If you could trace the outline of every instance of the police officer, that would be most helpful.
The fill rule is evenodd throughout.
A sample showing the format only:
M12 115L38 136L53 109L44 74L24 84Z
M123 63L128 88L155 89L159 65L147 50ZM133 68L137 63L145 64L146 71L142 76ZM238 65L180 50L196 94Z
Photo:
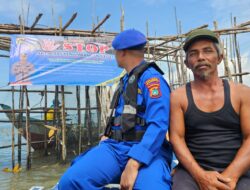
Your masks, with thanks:
M118 88L111 104L112 111L106 131L98 146L95 147L76 158L71 166L62 177L59 183L59 189L71 190L72 189L79 189L92 190L103 189L106 184L113 183L120 183L122 189L133 190L131 189L150 190L154 189L161 190L170 190L171 186L170 165L172 152L168 144L165 140L165 136L169 126L169 106L170 90L167 83L162 76L162 72L155 63L146 63L144 60L144 47L147 41L144 35L140 32L134 29L130 29L122 32L116 36L112 43L115 52L115 56L119 67L123 68L128 72L121 80Z

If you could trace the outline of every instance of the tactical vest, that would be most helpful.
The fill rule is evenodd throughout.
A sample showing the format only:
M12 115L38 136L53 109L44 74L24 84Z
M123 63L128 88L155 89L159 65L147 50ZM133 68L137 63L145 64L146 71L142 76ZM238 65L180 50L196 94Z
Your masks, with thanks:
M145 111L145 107L141 105L137 105L138 85L138 83L139 79L144 72L146 70L150 67L154 67L159 73L163 75L164 74L162 70L153 62L149 63L146 63L142 64L137 67L136 67L134 71L132 71L132 74L128 79L127 85L125 90L122 94L123 86L123 78L121 78L120 82L119 87L115 92L112 100L110 108L112 109L110 118L111 118L112 118L113 112L112 114L113 111L117 106L120 95L122 95L122 96L124 100L124 106L123 111L120 117L120 124L122 133L125 133L131 130L138 124L138 120L142 121L143 119L138 117L137 113L140 111L140 112L144 112ZM111 130L112 124L115 118L109 119L109 121L107 127L105 131L105 135L109 134Z

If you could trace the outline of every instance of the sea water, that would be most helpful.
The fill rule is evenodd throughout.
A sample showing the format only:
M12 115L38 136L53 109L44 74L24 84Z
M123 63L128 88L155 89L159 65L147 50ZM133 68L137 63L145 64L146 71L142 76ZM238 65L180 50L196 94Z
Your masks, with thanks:
M70 164L62 164L58 161L54 155L44 156L43 152L32 151L32 165L30 170L26 170L26 145L22 145L22 155L21 164L22 170L18 173L3 172L3 168L12 168L12 152L11 148L0 149L0 190L29 190L33 186L40 186L45 188L43 189L49 189L54 186L60 178L60 177ZM11 141L11 128L12 128L11 124L6 124L0 123L0 147L10 145ZM17 157L17 147L15 147L15 163L18 164ZM25 138L21 141L25 143Z
M0 190L29 190L33 186L39 186L44 187L45 190L51 188L57 183L61 176L64 172L69 166L70 162L76 155L72 155L71 157L67 157L67 163L62 165L55 154L55 150L52 150L48 156L44 156L44 151L39 152L32 149L31 157L32 156L31 166L31 170L26 170L26 145L22 146L21 172L17 173L4 172L3 169L6 168L12 169L12 148L0 148ZM0 147L11 145L11 141L12 137L11 133L12 131L12 123L0 123ZM44 99L40 94L36 94L32 93L34 94L30 94L30 107L42 107L44 104ZM75 92L75 87L72 87L72 91L73 93L69 95L65 95L66 105L68 107L76 107ZM0 102L11 106L12 105L10 92L0 92ZM77 124L77 113L68 111L72 122ZM85 89L81 88L82 92L81 100L81 107L85 107L85 95L84 90ZM15 109L19 108L18 107L19 93L15 93ZM4 113L0 113L0 120L9 120ZM17 155L18 147L15 147L15 164L18 164ZM54 95L48 94L48 102L52 102ZM14 129L15 133L15 144L17 144L17 131L18 130ZM93 116L92 114L92 119L96 121L97 116L95 112ZM82 123L84 123L84 113L82 110ZM43 117L41 114L37 114L38 118L42 119ZM22 136L22 143L26 143L26 141ZM96 107L95 103L91 102L92 106ZM92 93L90 97L95 97ZM30 116L34 118L34 113ZM95 98L91 98L92 102ZM94 88L91 90L94 91Z

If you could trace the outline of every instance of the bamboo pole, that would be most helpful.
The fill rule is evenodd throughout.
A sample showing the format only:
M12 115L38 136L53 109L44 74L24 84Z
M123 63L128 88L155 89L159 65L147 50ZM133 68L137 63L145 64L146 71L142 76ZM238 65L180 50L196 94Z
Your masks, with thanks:
M227 75L229 80L232 80L231 72L229 67L228 65L227 52L227 48L225 51L224 46L225 46L223 42L220 38L219 34L216 36L218 36L220 43L220 47L224 56L223 55L224 69L225 75ZM218 25L217 21L212 22L214 23L214 27L216 31L218 29Z
M177 82L181 84L183 84L181 78L181 76L179 66L178 56L176 54L175 59L176 62L175 66L176 64L177 78Z
M23 124L22 125L23 117L23 113L20 113L19 116L18 133L18 163L21 168L21 151L22 137L20 131L24 132L23 131L23 126L22 128ZM24 91L25 87L23 86L21 87L20 88L20 94L19 109L23 109L24 99ZM23 20L22 21L20 14L19 17L19 22L20 34L25 34L24 22L22 22ZM27 161L27 166L25 167L28 167L28 163ZM27 137L27 132L26 135Z
M171 77L171 73L170 62L168 62L169 57L167 55L166 57L168 69L168 78L170 85L172 82Z
M14 91L14 87L11 87L12 91L12 169L14 169L15 165L15 131L14 131L16 119L15 118L15 103L14 98L15 100L14 95L15 97Z
M40 108L34 108L30 109L30 113L42 113L46 114L45 113L50 110L50 108L45 109L44 107ZM0 110L0 113L12 113L12 109L7 109L5 110ZM18 113L22 113L26 112L26 109L15 109L15 112ZM77 111L79 109L77 108L65 108L66 111L69 110ZM54 110L56 114L58 112L60 115L60 108L55 108ZM44 121L46 120L40 119L42 120L33 121L34 123ZM89 109L94 110L99 108L98 107L92 107ZM80 108L81 111L86 110L89 108ZM43 109L40 111L38 110ZM10 122L9 119L8 122Z
M97 112L97 119L98 133L101 134L103 130L103 128L101 124L101 111L102 111L101 107L101 103L99 98L100 94L100 88L102 87L98 86L96 88L95 86L96 101L96 106L98 107Z
M233 66L233 73L237 73L237 69L235 59L235 49L233 41L233 35L231 35L233 34L229 35L229 41L230 47L229 45L230 49L230 59ZM233 27L233 23L232 14L231 15L231 27ZM238 81L236 76L235 78L234 76L234 82L237 82Z
M186 71L183 57L184 57L182 49L181 51L179 51L180 58L181 68L182 84L186 84L187 80L187 75ZM179 33L177 34L181 35L182 31L181 27L181 23L180 21L178 26L179 28ZM181 42L180 40L180 47L182 43L182 38L180 38Z
M44 90L29 90L29 93L44 93ZM10 89L0 89L0 93L1 91L8 92L12 92L12 90ZM56 90L47 90L47 93L53 93L54 95L55 91ZM68 91L64 92L64 94L72 94L72 92L66 92ZM14 92L20 92L20 90L16 89L14 89ZM62 92L58 90L58 93L62 93Z
M99 27L112 15L108 14L107 14L103 20L91 31L91 34L94 34Z
M150 57L150 52L149 41L146 46L147 52L147 58L149 61ZM147 38L149 35L149 25L147 20L146 22L146 32Z
M27 151L26 161L27 163L26 168L28 171L31 167L31 143L30 126L30 117L29 106L30 108L28 93L27 88L25 85L24 87L26 98L26 135L27 147L26 145Z
M121 13L120 24L120 31L123 31L124 29L124 17L125 13L123 8L122 7L123 6L119 6L121 7Z
M64 93L64 87L62 84L61 88L62 94L62 99L61 114L62 118L61 116L62 122L62 160L64 164L66 161L67 154L66 139L66 125L65 110L65 97L63 91Z
M80 107L81 109L80 93L80 86L76 86L76 91L77 107L77 113L78 119L77 121L79 134L77 135L79 135L78 138L79 142L78 143L78 155L79 153L79 156L82 151L82 134L81 119L81 112Z
M85 112L85 126L87 127L88 131L88 145L91 146L93 145L92 138L92 133L91 118L90 102L89 90L89 86L85 86L85 92L86 104L86 108L88 108Z
M234 35L234 44L236 52L237 61L238 71L240 73L242 73L241 60L240 54L238 46L236 32ZM241 75L239 75L239 82L242 83L243 83L243 79ZM236 17L234 17L234 26L236 26Z
M45 142L44 143L44 155L47 156L48 156L48 146L47 139L48 141L47 137L48 133L47 135L47 130L45 130L44 135ZM46 111L48 106L47 101L47 85L45 85L44 90L44 105ZM46 126L48 124L47 119L48 119L47 116L47 112L48 114L47 110L44 114L44 119L45 121L44 122Z
M64 30L73 22L77 15L77 13L74 13L68 22L62 27L62 31L66 31Z
M223 57L224 63L225 75L227 75L229 80L232 80L232 77L230 69L228 63L228 58L227 47L227 43L226 41L226 46L224 44L225 43L221 43L223 44L222 46L227 48L225 48L224 52L224 56Z
M20 167L21 165L21 150L22 138L21 134L22 128L23 114L22 111L19 115L18 120L18 163ZM23 86L21 86L20 89L19 104L19 109L23 109Z
M60 122L59 123L60 119L60 112L55 112L55 108L57 110L59 108L58 101L59 101L58 98L58 92L59 88L57 84L55 87L55 91L54 104L53 125L54 126L56 125L57 128L59 128ZM56 146L57 158L59 161L60 157L60 148L61 150L60 143L60 133L56 133Z
M30 30L33 30L38 22L42 16L44 14L40 13L39 13L34 22L30 28Z

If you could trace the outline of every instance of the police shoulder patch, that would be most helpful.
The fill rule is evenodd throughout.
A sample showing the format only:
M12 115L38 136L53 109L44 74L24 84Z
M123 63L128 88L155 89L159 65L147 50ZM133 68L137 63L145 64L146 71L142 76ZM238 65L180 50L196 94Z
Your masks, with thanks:
M145 82L145 85L148 89L150 93L150 97L153 98L157 98L161 97L160 85L160 81L159 78L154 77L149 79Z

